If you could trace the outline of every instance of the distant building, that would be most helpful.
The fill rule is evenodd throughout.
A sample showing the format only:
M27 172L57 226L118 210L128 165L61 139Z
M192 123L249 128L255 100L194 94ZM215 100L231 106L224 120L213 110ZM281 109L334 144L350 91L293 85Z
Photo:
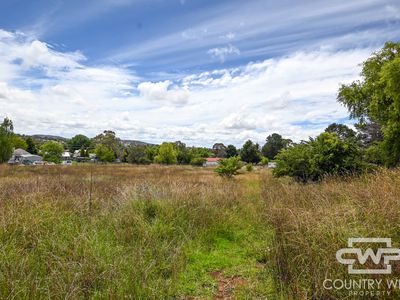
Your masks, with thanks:
M71 156L71 153L69 151L65 151L62 155L62 160L66 161L64 160L70 160Z
M269 162L268 164L268 168L276 168L276 162Z
M216 166L218 165L218 161L222 159L221 158L209 157L210 158L205 158L205 161L203 165L205 167Z
M42 157L41 156L32 154L22 149L15 149L13 153L11 158L8 162L9 164L20 165L31 165L42 161Z

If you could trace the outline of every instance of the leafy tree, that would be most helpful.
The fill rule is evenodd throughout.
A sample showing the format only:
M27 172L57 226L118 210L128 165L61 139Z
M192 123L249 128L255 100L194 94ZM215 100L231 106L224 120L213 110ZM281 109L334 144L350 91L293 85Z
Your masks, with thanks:
M240 157L231 157L229 158L223 159L218 162L219 165L215 168L215 172L224 177L231 178L236 175L237 175L239 170L241 169L243 165L240 159Z
M338 134L336 135L342 140L356 139L356 132L347 126L343 124L331 123L325 130L325 132Z
M144 146L130 146L127 150L127 155L126 160L128 163L137 164L149 164L152 162L147 158L146 147Z
M204 164L205 160L205 158L201 157L195 157L191 159L190 164L196 166L202 166Z
M264 146L262 148L262 154L269 159L274 159L277 154L278 154L280 150L285 148L293 142L289 139L283 139L282 136L276 133L273 133L266 138L266 142Z
M118 137L117 139L115 132L114 132L110 130L105 130L104 132L100 134L93 138L91 142L91 146L96 148L97 145L102 144L106 146L107 148L113 152L114 156L118 158L122 158L123 154L123 146L121 141Z
M59 163L61 162L61 158L64 151L64 148L62 144L58 142L54 141L47 141L49 142L45 142L40 148L40 151L43 156L43 160L50 162Z
M261 155L258 144L254 144L251 140L247 140L249 141L246 141L242 148L240 152L240 156L243 161L249 163L258 163L261 159Z
M176 141L175 144L175 148L177 152L177 163L180 164L189 164L192 158L192 157L189 150L186 146L185 144L180 141Z
M21 149L26 150L28 149L28 145L24 139L16 135L13 135L12 140L13 145L14 149Z
M199 157L204 158L209 157L213 157L214 155L208 148L202 147L192 147L190 150L190 154L192 158L195 157Z
M11 158L13 149L13 124L11 120L7 118L6 117L0 125L0 163L2 163L6 162Z
M76 135L68 141L68 147L71 153L72 153L77 150L86 149L90 146L90 139L86 136L81 134L77 134L79 135Z
M376 142L368 147L365 151L364 154L364 160L368 163L379 165L383 165L386 161L385 152L383 149L383 143L381 142Z
M226 149L226 156L227 158L231 157L238 156L238 152L237 148L233 145L228 145Z
M158 152L159 146L146 146L145 152L146 152L147 157L150 162L153 162L155 158L158 154Z
M157 163L164 164L176 164L177 162L177 152L175 148L173 143L169 143L163 142L159 148L158 154L155 158L155 162Z
M212 152L214 153L215 157L224 158L227 156L227 150L226 146L222 143L215 143L212 148Z
M281 151L276 157L277 166L273 171L274 176L283 176L287 175L293 177L297 180L303 182L321 180L326 174L336 174L341 175L351 173L357 173L362 171L365 167L361 160L361 153L359 147L354 141L350 140L343 141L335 134L324 132L316 138L304 143L295 145Z
M364 62L361 74L362 80L346 85L342 85L339 90L338 97L338 101L345 105L348 109L352 118L358 118L361 124L369 120L377 123L382 126L383 135L384 137L382 147L386 153L387 160L386 163L389 166L394 166L399 163L400 159L400 43L387 42L381 50L372 54L372 56Z
M95 149L95 153L99 161L104 162L114 162L115 160L115 156L114 151L103 144L98 144Z
M26 149L29 153L33 154L37 154L38 152L38 151L35 141L30 137L29 137L24 141L26 141L27 147L27 149Z

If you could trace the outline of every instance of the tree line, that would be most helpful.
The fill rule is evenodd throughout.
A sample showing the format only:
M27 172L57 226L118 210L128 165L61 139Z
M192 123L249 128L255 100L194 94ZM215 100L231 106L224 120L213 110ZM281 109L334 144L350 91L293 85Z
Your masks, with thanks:
M222 143L215 143L212 148L200 147L189 147L184 143L180 141L172 142L165 142L160 145L126 145L112 130L107 130L93 138L80 134L76 135L66 142L54 141L48 141L40 143L31 137L24 138L13 133L13 122L6 118L0 126L0 150L1 148L0 162L6 162L11 158L13 150L20 148L26 150L32 154L37 154L42 155L44 160L55 163L61 163L63 151L68 151L72 154L78 152L78 156L81 161L89 160L89 155L94 154L96 159L100 162L113 162L117 161L135 164L148 164L152 163L167 164L187 164L201 166L207 157L227 158L240 156L240 160L249 163L256 164L260 163L265 164L270 160L274 158L279 151L292 143L291 140L282 138L279 134L275 133L267 137L266 142L262 147L250 140L246 141L242 147L238 149L233 145L226 146Z

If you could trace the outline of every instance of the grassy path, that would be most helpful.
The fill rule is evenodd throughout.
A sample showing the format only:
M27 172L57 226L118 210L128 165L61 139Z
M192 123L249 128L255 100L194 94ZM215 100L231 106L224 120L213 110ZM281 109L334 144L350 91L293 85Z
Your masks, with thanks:
M211 240L198 240L189 245L187 249L188 264L181 278L180 291L185 295L196 295L196 298L188 296L188 299L204 298L221 299L276 299L276 294L271 269L268 263L268 253L273 231L267 230L258 210L261 199L259 174L248 174L241 178L237 178L237 183L245 187L245 198L242 205L230 217L230 226L224 230L216 232Z

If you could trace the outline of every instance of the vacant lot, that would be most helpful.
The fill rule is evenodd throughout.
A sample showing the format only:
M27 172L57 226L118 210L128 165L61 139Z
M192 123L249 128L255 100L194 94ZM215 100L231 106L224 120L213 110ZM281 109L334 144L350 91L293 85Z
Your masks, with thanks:
M347 291L325 290L321 285L325 278L350 278L345 267L337 263L335 256L337 250L346 246L348 237L391 237L395 248L400 240L400 174L397 170L383 171L357 178L345 179L328 179L324 183L304 185L295 183L287 179L274 179L268 170L245 173L232 180L220 178L210 169L184 167L106 165L102 166L72 166L16 167L0 166L0 299L41 299L45 298L86 299L213 299L339 299L349 295ZM393 278L400 274L400 266L394 265ZM395 291L388 298L394 298Z
M274 285L271 268L267 266L267 255L272 236L263 213L258 174L246 174L234 180L225 180L217 176L213 171L200 168L148 166L113 166L34 167L0 167L0 299L13 297L30 299L55 298L77 299L81 298L142 299L190 298L195 297L221 299L231 297L241 298L274 297Z

